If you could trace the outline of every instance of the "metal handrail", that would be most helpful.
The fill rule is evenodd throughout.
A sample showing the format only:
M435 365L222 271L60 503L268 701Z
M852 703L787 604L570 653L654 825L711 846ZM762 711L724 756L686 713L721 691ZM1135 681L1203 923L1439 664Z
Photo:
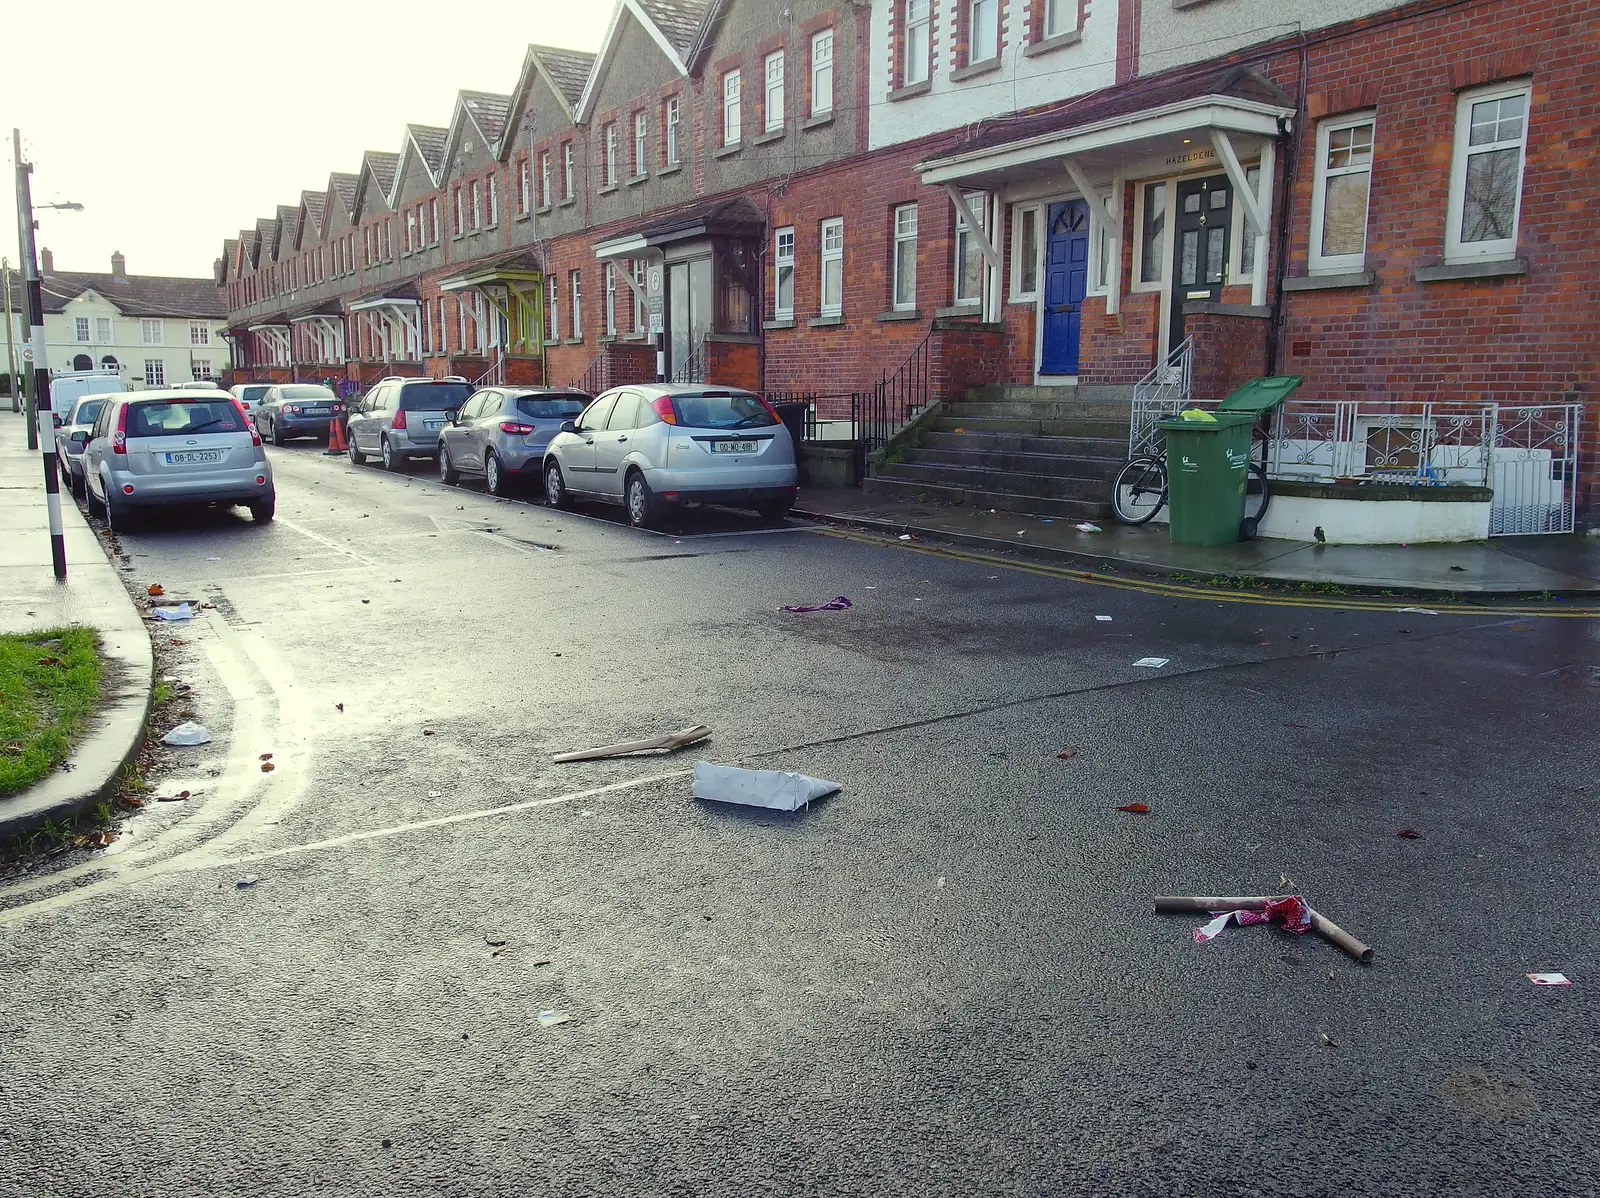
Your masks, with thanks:
M691 349L689 354L674 373L670 381L674 383L698 383L705 382L705 362L708 337L703 336Z
M1187 337L1135 385L1131 415L1129 442L1129 457L1158 452L1159 433L1157 425L1160 420L1181 410L1191 401L1193 358L1193 337Z
M592 396L599 393L599 386L602 369L606 361L606 356L603 352L591 361L585 371L568 385L570 389L576 390Z
M863 456L883 449L895 435L909 423L913 416L931 403L931 343L934 331L930 331L897 370L876 382L870 390L852 394L852 439L857 442Z

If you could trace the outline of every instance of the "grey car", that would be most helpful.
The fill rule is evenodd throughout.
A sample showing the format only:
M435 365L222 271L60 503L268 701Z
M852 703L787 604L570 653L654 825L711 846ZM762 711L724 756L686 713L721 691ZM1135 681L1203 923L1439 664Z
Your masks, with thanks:
M441 430L438 463L441 480L452 486L465 474L484 477L490 494L505 495L516 478L525 475L540 480L546 448L565 423L579 417L591 398L582 392L490 387L475 392Z
M257 430L275 446L283 446L292 438L327 437L331 420L343 419L344 405L328 387L314 384L282 384L269 387L256 406L253 415Z
M56 430L58 461L62 480L71 493L80 497L84 494L83 456L90 432L100 410L108 399L106 394L82 397L75 402L64 424Z
M474 389L465 379L388 378L379 382L351 409L347 424L350 461L362 465L370 455L379 457L387 470L400 471L409 459L421 457L432 459L438 455L440 431L448 424L448 413L459 411Z
M257 521L271 521L275 512L275 487L261 439L236 400L226 392L170 389L109 396L95 419L83 457L87 504L92 512L106 515L115 529L138 510L178 504L247 505Z
M793 505L798 483L794 445L787 429L767 400L750 391L697 384L651 384L621 387L603 394L549 443L544 468L547 500L555 507L565 506L575 497L624 504L632 525L647 527L657 522L665 507L691 502L755 508L766 520L782 519Z

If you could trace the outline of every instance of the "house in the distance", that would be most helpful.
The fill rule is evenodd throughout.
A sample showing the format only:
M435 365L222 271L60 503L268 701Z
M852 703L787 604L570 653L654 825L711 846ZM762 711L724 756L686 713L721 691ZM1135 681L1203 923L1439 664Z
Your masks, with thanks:
M121 252L112 253L110 273L56 271L51 250L43 249L40 266L48 361L52 374L95 369L116 370L130 390L167 386L190 380L220 379L230 366L229 346L225 339L226 305L214 279L129 275ZM21 280L12 274L13 333L19 354L27 336Z

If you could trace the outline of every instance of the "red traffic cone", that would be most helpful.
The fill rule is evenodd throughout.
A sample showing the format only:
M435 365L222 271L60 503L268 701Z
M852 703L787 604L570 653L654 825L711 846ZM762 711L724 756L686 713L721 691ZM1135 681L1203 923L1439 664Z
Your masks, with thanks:
M343 423L337 416L329 422L328 445L326 452L331 455L345 453L348 449Z

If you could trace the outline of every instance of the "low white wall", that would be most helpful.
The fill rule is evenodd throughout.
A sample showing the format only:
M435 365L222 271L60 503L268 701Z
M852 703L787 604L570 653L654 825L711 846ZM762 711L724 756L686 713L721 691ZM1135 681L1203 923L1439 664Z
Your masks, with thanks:
M1490 502L1365 501L1357 499L1327 499L1274 494L1258 535L1271 538L1305 541L1315 540L1314 530L1320 526L1328 544L1407 544L1485 540L1489 533Z

